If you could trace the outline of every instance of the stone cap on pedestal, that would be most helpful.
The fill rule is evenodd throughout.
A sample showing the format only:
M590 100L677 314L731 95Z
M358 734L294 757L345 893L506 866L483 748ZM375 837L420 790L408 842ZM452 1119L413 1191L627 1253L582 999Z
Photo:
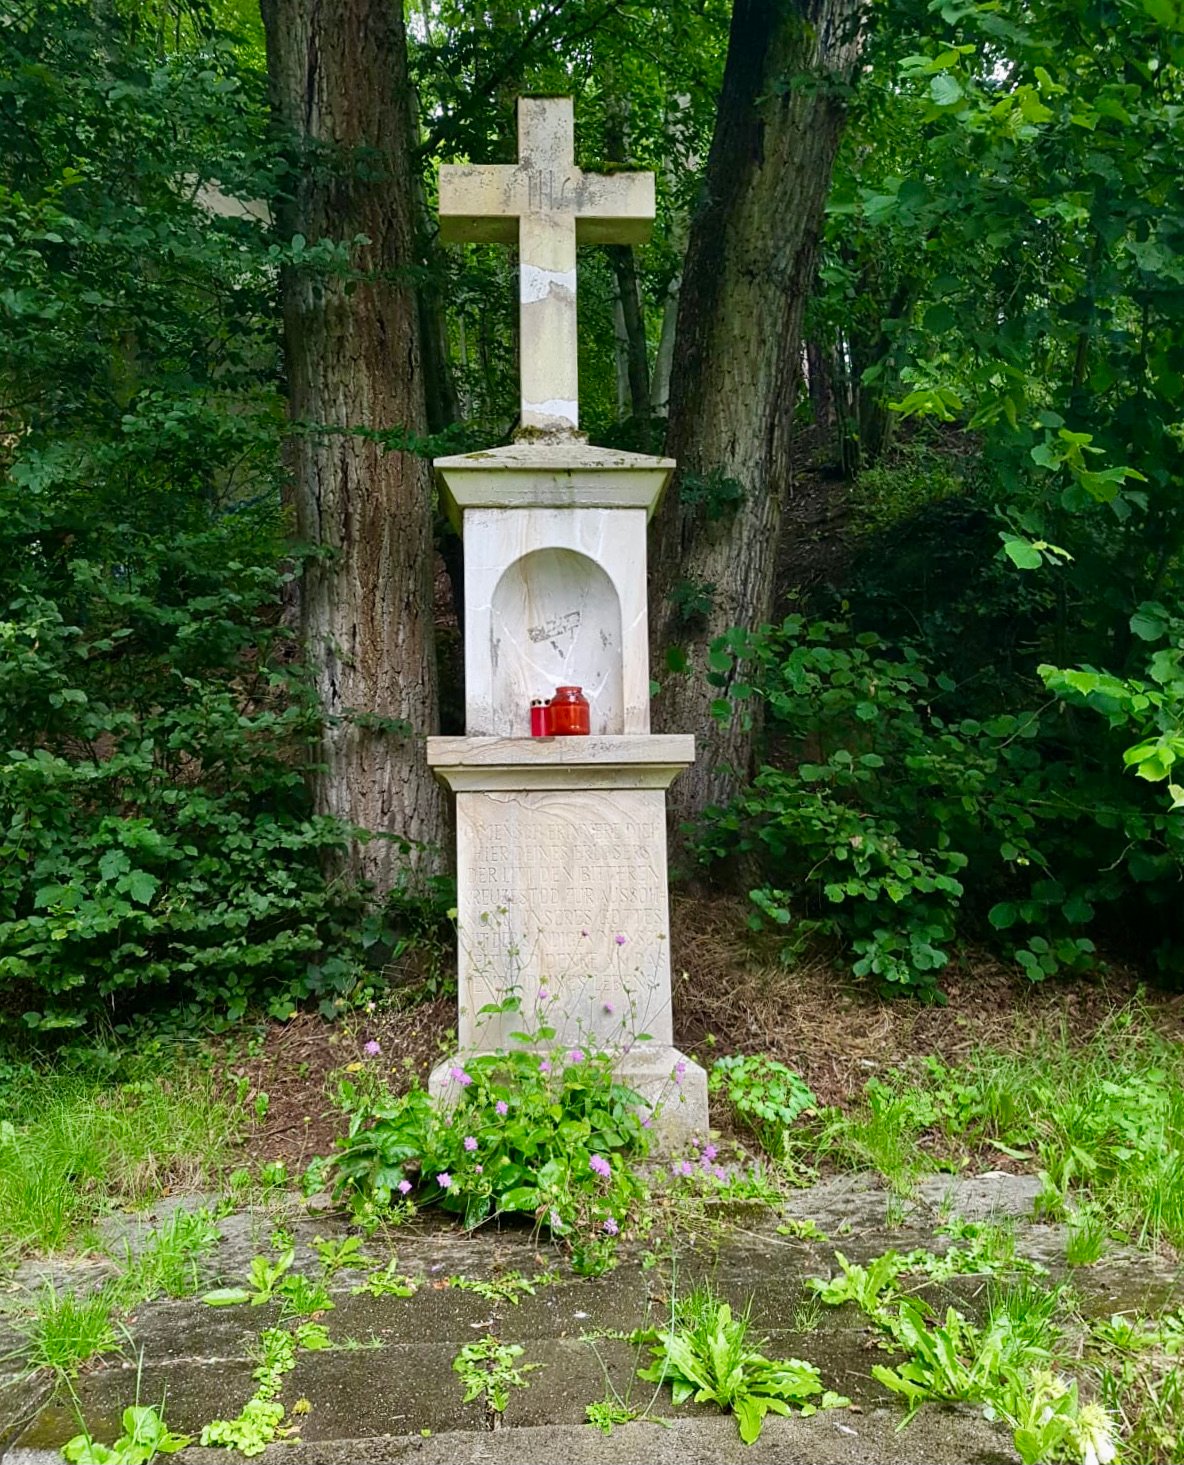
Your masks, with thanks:
M665 788L695 757L693 734L534 738L468 737L428 737L427 760L439 778L454 790L597 788Z
M652 517L676 464L673 459L590 446L574 438L565 441L523 442L484 451L438 458L433 460L445 509L458 533L464 508L642 508Z

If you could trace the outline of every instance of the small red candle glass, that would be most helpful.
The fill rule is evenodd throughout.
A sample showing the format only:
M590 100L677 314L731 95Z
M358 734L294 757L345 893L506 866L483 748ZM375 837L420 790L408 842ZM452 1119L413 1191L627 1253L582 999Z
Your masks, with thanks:
M537 698L531 700L530 709L530 733L532 737L542 737L550 734L549 721L549 700Z
M588 735L590 731L590 714L589 703L578 686L562 686L557 688L549 708L549 731L554 735Z

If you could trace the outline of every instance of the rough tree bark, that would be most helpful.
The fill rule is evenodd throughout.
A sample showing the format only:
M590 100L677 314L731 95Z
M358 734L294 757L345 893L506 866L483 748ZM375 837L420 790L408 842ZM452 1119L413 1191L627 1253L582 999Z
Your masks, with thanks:
M308 241L370 239L354 258L363 275L348 291L342 275L288 266L281 280L290 417L326 430L300 431L293 442L291 492L297 537L320 551L307 567L300 595L302 632L326 719L315 791L317 808L385 837L358 842L351 855L351 871L386 892L408 866L401 841L412 842L417 863L431 867L445 837L442 793L425 764L423 738L436 729L438 710L432 607L432 543L429 487L425 462L350 433L352 428L425 430L425 412L417 305L408 267L414 263L414 207L406 46L401 7L384 0L262 0L273 117L291 153L291 167L277 211L281 230Z
M692 223L681 289L666 450L679 461L680 475L713 475L739 484L743 495L735 511L716 518L682 499L677 480L654 523L651 554L652 666L662 686L655 708L658 729L695 732L699 740L698 762L671 787L672 825L732 797L751 760L752 733L713 721L710 708L722 691L706 682L708 646L731 626L756 627L771 615L782 506L789 484L792 418L800 371L802 317L813 279L820 222L843 121L842 91L852 77L861 42L862 0L735 0L723 87L701 205ZM683 583L711 588L711 610L688 625L672 592ZM687 671L670 671L667 651L681 647Z

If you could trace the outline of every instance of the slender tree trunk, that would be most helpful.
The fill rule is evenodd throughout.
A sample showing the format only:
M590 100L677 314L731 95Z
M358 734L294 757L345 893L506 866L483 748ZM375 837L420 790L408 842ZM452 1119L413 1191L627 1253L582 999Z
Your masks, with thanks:
M359 280L313 268L287 267L281 281L290 412L294 422L318 425L295 438L292 491L298 537L318 551L306 570L301 592L301 626L325 717L316 807L382 837L356 845L351 871L386 892L406 867L405 840L429 866L444 841L444 806L439 788L426 765L422 738L436 729L438 710L433 622L431 512L426 463L408 453L388 452L350 430L401 427L422 434L425 414L417 305L408 270L415 260L407 59L401 7L382 0L262 0L273 116L293 156L278 219L285 234L302 234L306 241L370 239L354 258Z
M648 419L650 407L647 341L633 246L625 244L605 246L614 273L623 322L628 386L628 409L630 417L642 421Z
M671 378L675 347L677 318L682 280L681 271L674 275L668 287L663 310L662 322L651 381L650 409L653 416L664 417L668 416Z
M751 761L752 732L713 720L710 705L722 692L707 681L707 652L712 640L733 626L757 627L771 615L782 505L789 484L792 419L800 372L802 315L813 280L818 233L843 119L840 91L829 83L850 81L861 42L862 0L735 0L722 96L705 179L705 200L692 224L681 292L667 443L684 476L691 474L737 483L743 496L734 512L717 517L684 501L676 482L654 524L651 590L652 665L663 686L655 710L658 729L692 731L699 737L698 762L671 787L671 810L674 823L731 798ZM711 610L690 632L670 594L681 582L710 588ZM685 672L669 669L685 657Z

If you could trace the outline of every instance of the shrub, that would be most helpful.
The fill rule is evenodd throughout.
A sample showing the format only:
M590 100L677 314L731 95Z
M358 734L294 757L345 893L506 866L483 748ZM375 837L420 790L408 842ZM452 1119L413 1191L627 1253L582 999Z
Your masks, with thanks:
M581 1271L598 1272L610 1263L614 1242L645 1191L634 1167L647 1151L647 1115L637 1095L613 1080L610 1056L577 1050L545 1056L520 1051L474 1057L451 1069L450 1103L440 1105L418 1087L402 1097L370 1097L348 1080L341 1085L341 1099L351 1119L337 1165L336 1192L352 1197L363 1215L374 1215L403 1196L457 1214L471 1228L496 1213L526 1213L571 1246L574 1265Z

